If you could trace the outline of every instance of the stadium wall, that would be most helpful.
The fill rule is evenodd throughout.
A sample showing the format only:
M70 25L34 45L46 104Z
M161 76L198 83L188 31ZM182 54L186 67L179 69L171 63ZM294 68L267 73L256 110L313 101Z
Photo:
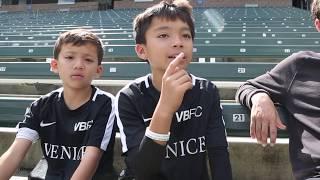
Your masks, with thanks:
M56 10L66 11L71 10L69 11L76 10L74 11L81 10L98 10L98 2L78 2L80 3L72 4L52 4L54 3L47 4L35 4L29 5L29 4L9 5L3 5L0 7L0 11L6 12L10 12L29 11L35 11L39 10L44 11L58 11Z

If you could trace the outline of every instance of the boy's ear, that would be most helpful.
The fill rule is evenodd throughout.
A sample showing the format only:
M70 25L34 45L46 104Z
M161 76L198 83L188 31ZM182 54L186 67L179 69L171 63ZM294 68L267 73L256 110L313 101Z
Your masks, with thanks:
M141 44L136 44L135 49L136 53L140 59L146 60L148 59L145 45Z
M54 73L58 74L58 60L54 59L52 59L50 63L50 71L54 72Z
M320 21L317 17L314 23L315 26L318 32L320 32Z
M103 66L101 65L100 64L97 68L96 74L95 78L100 78L103 72Z

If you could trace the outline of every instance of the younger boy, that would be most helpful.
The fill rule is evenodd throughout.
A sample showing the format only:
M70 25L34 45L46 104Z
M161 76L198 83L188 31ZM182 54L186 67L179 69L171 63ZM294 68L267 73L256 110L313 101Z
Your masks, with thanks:
M8 179L13 175L29 149L33 141L40 139L42 151L48 163L48 167L46 179L63 180L71 179L78 180L87 180L92 178L98 166L100 158L107 147L111 136L114 119L114 97L110 94L103 91L91 85L92 80L100 76L103 70L101 64L103 56L103 49L99 38L89 31L79 29L66 32L61 35L56 42L54 49L54 59L50 64L53 72L58 73L63 83L63 87L53 91L33 102L29 108L27 108L24 121L18 124L18 130L16 138L11 146L0 158L0 180Z
M178 180L205 180L209 179L207 164L207 151L209 159L211 174L214 179L232 180L229 156L224 124L221 111L218 89L209 81L190 74L185 70L192 59L193 41L195 33L193 20L191 14L191 5L185 0L169 2L164 1L149 8L135 18L134 25L136 45L135 49L137 54L140 58L149 62L152 73L137 79L122 89L116 96L116 112L124 153L126 157L125 161L127 168L121 175L123 179L136 179L155 180L159 179Z

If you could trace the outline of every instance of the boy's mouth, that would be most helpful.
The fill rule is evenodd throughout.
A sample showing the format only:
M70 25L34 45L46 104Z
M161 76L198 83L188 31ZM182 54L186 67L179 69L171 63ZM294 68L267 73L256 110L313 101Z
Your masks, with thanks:
M74 74L72 75L71 76L71 77L77 79L85 77L84 76L80 74Z
M175 55L168 56L169 59L175 59L179 54ZM186 56L183 56L183 59L186 59Z

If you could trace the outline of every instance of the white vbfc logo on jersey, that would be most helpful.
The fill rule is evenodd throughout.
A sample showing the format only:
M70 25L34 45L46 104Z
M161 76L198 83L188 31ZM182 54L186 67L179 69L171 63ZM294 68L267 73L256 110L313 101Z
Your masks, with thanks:
M192 108L184 111L178 112L176 112L176 118L178 122L186 121L191 119L195 117L198 118L202 116L202 107L200 106L195 107L197 108Z
M93 124L93 120L85 122L78 122L74 125L74 129L75 133L77 131L85 131L91 128L92 124Z

